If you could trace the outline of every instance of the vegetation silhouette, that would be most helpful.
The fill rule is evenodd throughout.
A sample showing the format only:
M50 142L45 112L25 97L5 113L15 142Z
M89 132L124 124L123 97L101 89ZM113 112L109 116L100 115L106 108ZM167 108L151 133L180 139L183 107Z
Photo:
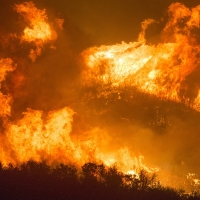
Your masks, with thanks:
M163 187L156 179L156 174L151 174L144 170L140 171L139 175L125 174L119 171L116 166L107 167L102 164L88 163L84 164L80 169L74 165L68 164L69 165L60 164L54 167L50 167L45 161L38 163L34 161L29 161L17 167L16 167L11 164L7 167L3 167L0 163L0 199L5 200L36 200L80 200L119 200L123 199L128 200L200 200L200 195L197 191L190 194L185 194L184 191L180 191L167 187Z

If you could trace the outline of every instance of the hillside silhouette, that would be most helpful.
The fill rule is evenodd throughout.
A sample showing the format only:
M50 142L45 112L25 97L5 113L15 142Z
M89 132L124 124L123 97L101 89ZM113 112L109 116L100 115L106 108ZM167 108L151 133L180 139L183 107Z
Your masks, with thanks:
M81 168L76 167L73 165L68 165L60 164L54 167L51 167L45 162L38 163L34 161L29 161L17 167L10 164L7 168L0 165L0 199L5 200L22 200L26 199L31 200L39 199L50 200L73 200L77 199L82 200L112 200L122 200L120 199L131 200L196 200L200 199L200 195L196 192L192 192L191 194L187 194L183 191L179 191L172 188L163 187L156 178L156 174L151 174L143 170L140 171L138 176L129 174L124 174L117 170L116 166L107 167L102 164L88 163L84 164Z

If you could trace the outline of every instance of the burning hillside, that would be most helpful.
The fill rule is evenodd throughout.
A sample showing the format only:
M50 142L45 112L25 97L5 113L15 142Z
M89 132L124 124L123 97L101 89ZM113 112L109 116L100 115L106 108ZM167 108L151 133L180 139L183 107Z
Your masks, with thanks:
M88 162L103 163L107 166L116 165L122 172L136 174L141 168L151 172L159 171L161 180L166 184L185 187L179 181L187 177L188 173L199 173L198 157L200 150L198 144L199 138L200 84L199 80L200 48L199 28L200 24L200 5L189 9L181 3L174 3L169 6L166 20L148 19L141 23L142 29L137 41L128 43L124 42L113 45L105 45L83 49L74 47L69 32L64 25L65 19L48 15L48 11L43 8L39 8L32 2L25 2L11 5L14 19L13 28L2 28L1 34L0 51L1 112L0 161L5 167L11 163L17 166L30 160L40 162L45 160L50 165L73 163L78 166ZM159 40L154 43L149 42L146 35L151 26L163 25ZM172 181L167 173L180 177ZM194 179L189 176L192 181L199 178Z
M113 88L129 86L138 88L139 91L154 95L160 98L167 99L178 102L182 102L187 105L191 106L195 109L199 110L199 100L200 96L199 89L199 81L194 77L199 75L199 56L200 50L198 34L199 24L199 20L200 5L191 10L179 3L175 3L170 6L168 12L169 20L162 32L161 36L164 42L156 45L147 45L145 39L145 31L151 23L156 23L156 21L150 19L146 20L142 23L142 31L139 36L138 42L125 43L109 46L94 47L84 52L84 56L86 60L86 64L89 68L86 72L85 78L87 79L88 84L94 84L91 82L98 82L103 85L109 84Z

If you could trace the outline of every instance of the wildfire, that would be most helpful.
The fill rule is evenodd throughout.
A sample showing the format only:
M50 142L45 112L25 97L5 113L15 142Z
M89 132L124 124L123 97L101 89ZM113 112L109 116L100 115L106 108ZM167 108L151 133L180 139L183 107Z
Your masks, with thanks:
M53 28L52 28L48 22L48 20L45 9L41 10L35 7L35 5L31 2L24 2L24 3L16 5L14 7L17 12L22 15L26 22L27 22L29 27L26 27L24 30L23 35L21 39L23 41L31 43L32 42L36 45L36 50L32 49L29 56L32 60L33 61L35 61L38 56L42 54L41 53L44 43L45 43L57 40L57 35Z
M153 23L160 23L152 19L145 20L142 24L142 30L138 37L138 41L127 43L123 42L119 44L108 46L93 47L86 50L81 54L84 61L84 72L82 73L81 82L88 86L96 84L102 85L100 95L105 96L104 86L108 86L111 91L127 86L132 87L137 87L139 91L153 95L163 99L168 99L176 102L180 102L200 111L200 85L197 80L194 84L189 83L193 76L199 76L200 52L200 46L198 42L198 33L200 26L200 5L192 9L189 9L181 3L174 3L169 8L168 12L169 20L162 32L161 38L164 41L155 45L146 43L145 32L149 25ZM40 161L46 160L48 164L66 163L72 163L80 166L87 162L96 162L103 163L107 166L111 166L116 164L121 171L128 174L136 174L140 169L144 169L150 172L159 170L156 168L150 168L143 164L143 156L135 156L128 147L123 147L111 150L108 134L98 128L93 127L86 131L82 131L82 135L77 138L73 137L73 120L76 113L70 106L48 112L27 108L22 119L14 121L10 119L13 101L12 94L5 94L0 90L0 112L2 131L0 135L0 160L5 167L10 163L17 165L29 160ZM30 51L29 57L34 62L41 53L45 44L54 42L58 36L53 27L48 21L45 9L41 10L35 7L34 2L25 2L14 6L14 8L24 19L28 26L24 30L20 38L21 44L27 43L35 46ZM0 83L5 81L7 73L14 71L15 67L11 58L2 58L0 61ZM64 20L62 19L57 19L56 23L62 30ZM194 179L195 184L199 184L199 179Z
M11 108L12 96L9 94L6 95L1 92L0 93L0 116L3 117L9 116L11 113ZM12 72L15 68L13 65L12 60L10 58L6 58L4 59L0 59L0 85L1 83L1 82L5 80L6 76L6 75L8 72Z
M13 123L8 119L11 114L11 107L13 99L11 94L6 95L0 92L1 99L0 104L1 111L0 114L3 120L3 124L0 125L4 127L4 132L0 135L0 159L2 164L6 166L10 163L16 165L32 160L39 162L45 160L50 164L57 163L73 163L80 166L87 162L102 162L107 166L111 166L115 164L125 173L131 170L135 173L142 167L148 169L142 162L142 157L138 159L133 155L130 152L127 148L122 148L114 152L108 151L106 150L109 144L106 139L106 134L98 129L94 129L88 132L86 138L74 139L71 136L74 111L70 108L66 107L62 109L50 112L46 114L41 111L28 108L26 112L23 113L25 117ZM12 72L15 68L11 59L0 59L1 72L0 81L5 81L7 72ZM102 138L98 137L100 134Z
M0 152L1 161L5 166L11 163L16 165L22 163L32 160L39 162L46 160L49 164L58 163L73 163L80 166L87 162L102 162L107 166L117 165L121 171L125 172L125 173L131 170L136 174L142 167L149 171L154 170L146 167L142 162L142 156L138 158L132 155L127 148L122 148L114 152L108 152L106 149L109 144L107 142L103 145L97 136L100 132L100 130L92 130L89 135L93 134L93 137L87 137L84 139L74 140L71 136L73 117L74 113L72 109L66 107L60 110L49 112L47 116L42 116L44 115L42 111L33 110L29 109L24 113L24 117L20 120L13 124L9 122L6 129L6 135L1 140L1 154Z
M146 20L142 23L142 31L139 35L138 42L124 43L108 46L93 47L83 52L83 58L87 67L86 74L83 74L83 79L86 85L97 83L101 85L110 85L114 90L118 87L131 86L135 86L142 92L151 94L163 99L169 99L178 102L183 102L197 110L200 111L199 90L199 86L197 82L192 88L188 88L191 74L198 73L198 69L200 61L199 56L200 50L200 46L198 42L198 34L194 34L199 30L200 10L200 5L191 10L179 3L174 3L168 9L169 20L164 29L161 36L165 42L154 45L150 45L146 44L145 31L150 24L156 22L150 19ZM192 93L188 91L192 89Z
M73 139L71 136L74 111L68 107L47 113L39 110L33 110L27 107L27 111L23 113L24 117L17 121L13 122L8 118L11 114L11 107L13 99L11 94L0 93L1 99L0 104L1 110L0 115L3 121L3 132L0 136L0 159L3 165L6 166L10 163L17 165L29 160L40 161L46 160L49 164L58 163L74 163L80 166L87 162L103 162L107 167L117 163L118 167L123 171L134 170L136 172L140 167L144 166L141 159L134 157L127 148L122 148L114 152L108 151L105 149L110 145L106 142L105 133L103 139L98 137L99 134L103 134L101 130L97 129L90 130L86 133L82 133L91 136L86 136L83 140L83 136L78 139ZM45 9L41 10L35 7L35 5L31 2L25 2L14 7L17 12L22 15L29 26L25 28L21 40L23 42L33 43L36 47L35 51L32 49L29 57L34 61L40 54L43 47L44 43L50 42L56 40L57 35L53 29L48 23ZM0 83L4 81L8 72L12 72L15 68L11 59L0 59ZM62 28L63 20L58 18L57 22L60 28ZM125 162L125 160L129 160L129 162Z

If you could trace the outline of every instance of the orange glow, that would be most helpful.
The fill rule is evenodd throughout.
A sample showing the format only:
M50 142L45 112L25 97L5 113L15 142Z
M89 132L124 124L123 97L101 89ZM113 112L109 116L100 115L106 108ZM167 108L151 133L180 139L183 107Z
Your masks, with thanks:
M55 20L58 26L62 31L63 29L63 25L65 21L64 19L59 19L59 18Z
M86 85L94 84L94 82L103 85L109 84L113 88L127 86L133 86L138 88L142 92L151 94L163 99L169 99L178 102L183 102L188 105L199 111L200 104L198 91L193 88L189 88L188 90L194 90L195 94L193 96L189 96L185 85L185 81L190 74L193 73L200 63L200 59L198 55L200 52L200 46L196 41L197 35L190 33L199 28L199 21L200 5L191 10L179 3L174 3L169 8L168 12L169 16L169 20L164 29L161 36L166 42L155 45L146 45L145 32L149 24L156 22L150 19L146 20L142 23L142 31L139 36L138 42L123 43L107 46L94 47L83 52L83 58L87 67L87 68L83 74L83 79Z
M117 165L120 170L126 173L133 173L135 174L142 168L152 171L142 163L142 156L136 157L128 148L124 147L114 150L109 150L109 138L107 133L97 128L91 128L91 130L83 131L81 135L77 138L71 136L73 129L72 125L74 112L71 108L67 107L46 113L40 110L33 110L27 107L27 111L23 113L24 117L16 121L11 121L9 117L11 115L12 95L8 94L6 95L0 92L0 107L1 109L0 114L3 119L3 134L0 135L0 159L3 165L6 166L10 163L18 165L29 160L40 161L46 160L49 164L66 163L73 163L80 166L88 162L96 162L103 163L107 166ZM29 56L34 62L41 53L44 44L56 40L57 35L51 26L49 25L45 9L41 10L35 7L35 5L31 2L26 2L21 4L15 5L15 10L24 18L28 25L24 30L21 40L23 42L33 43L37 49L32 49ZM10 72L14 70L11 59L1 59L0 64L1 68L0 73L0 83L5 80L7 72ZM21 83L25 77L21 74L12 80L17 89ZM55 23L62 29L64 20L58 18ZM143 63L147 62L149 58L143 59ZM136 62L142 62L135 57ZM108 53L108 57L113 55ZM126 73L130 73L128 69Z
M106 140L106 136L102 131L95 129L89 132L90 137L81 137L78 139L73 139L70 134L72 130L72 124L74 112L69 108L66 107L60 110L49 112L47 116L44 116L43 112L35 110L29 109L24 113L24 117L20 120L13 124L8 123L6 130L6 136L1 141L1 154L0 152L1 161L5 167L10 163L17 165L21 163L26 162L31 159L38 162L45 160L50 164L61 163L73 163L80 166L87 162L92 162L103 163L107 166L116 165L122 172L136 174L141 169L145 169L151 172L159 169L151 169L145 166L142 162L143 156L137 157L133 155L128 148L122 148L115 151L107 151L109 144ZM104 134L104 142L97 136L100 134Z
M11 113L11 108L12 96L9 94L6 95L1 92L0 93L0 116L3 117L9 116ZM6 75L8 72L12 72L15 68L13 65L13 63L11 59L7 58L3 59L0 59L0 85L1 83L1 82L5 80L6 76Z
M121 98L119 91L127 86L130 88L137 88L140 92L152 95L161 99L165 99L184 104L200 112L200 85L196 83L192 85L190 83L191 75L197 73L199 78L200 71L197 70L200 65L200 48L198 35L200 26L200 5L192 9L186 7L180 3L173 3L168 10L168 15L169 19L161 33L161 42L157 44L149 44L147 39L146 32L147 28L153 23L160 23L152 19L147 19L141 24L142 30L138 37L137 41L127 43L123 42L112 45L103 45L99 47L92 47L82 52L81 58L83 62L83 66L80 83L84 86L90 86L94 87L100 85L101 87L97 96L107 97L108 93L104 88L109 88L110 93L118 91L119 96L116 98ZM76 133L76 126L73 121L76 108L75 104L71 103L75 108L70 105L60 109L48 112L28 108L21 119L12 118L12 104L22 85L27 77L20 71L12 80L15 86L12 94L3 94L4 90L0 91L0 123L2 127L0 138L0 160L5 167L11 163L17 166L31 159L38 162L46 160L49 165L55 165L59 163L69 164L70 163L80 166L88 162L102 163L108 167L116 165L118 169L127 174L132 174L137 175L140 170L144 169L149 172L155 172L161 170L158 168L152 168L143 163L144 157L135 153L128 147L133 144L122 145L118 147L113 146L108 132L92 126L87 129L78 124L81 135ZM34 63L41 54L47 43L50 49L55 50L56 48L53 44L56 40L58 36L52 25L48 20L45 9L41 10L35 7L32 2L26 2L21 4L15 5L15 9L23 18L27 24L20 38L20 45L27 43L34 46L30 51L29 57ZM10 58L0 59L0 84L6 80L6 75L15 69L13 62ZM62 65L69 64L76 65L74 52L69 51L70 57L69 63L64 62ZM56 84L60 84L65 83L65 75L59 77L56 73ZM63 29L64 19L56 19L55 22L60 29ZM192 179L195 185L200 185L200 180L195 178L190 174L189 179ZM41 79L41 84L45 83L48 86L52 86L49 76L47 81ZM30 81L30 84L44 73L40 73ZM62 54L51 58L49 62L56 58L60 58L66 54ZM83 109L83 114L87 112L81 106L77 110ZM74 101L76 101L77 96L82 92L78 91ZM36 88L34 94L40 95ZM21 106L22 105L16 105L13 110ZM55 70L47 74L50 76ZM71 92L67 91L65 97ZM14 39L19 39L16 34ZM70 68L70 74L74 70ZM31 70L26 74L32 74ZM28 86L23 90L29 90ZM59 91L64 89L59 87ZM73 102L70 98L69 102Z
M41 55L41 53L44 43L45 43L57 40L57 35L53 28L52 28L48 22L48 19L46 15L46 11L45 9L41 10L35 7L35 5L31 2L26 2L21 4L15 5L15 9L18 13L22 15L25 20L28 24L28 27L25 28L21 40L24 41L31 43L32 41L36 46L36 50L32 49L29 56L33 62L36 60L37 56Z
M6 58L4 59L0 59L0 82L4 81L8 72L12 72L15 68L14 66L13 68L13 62L10 58Z

